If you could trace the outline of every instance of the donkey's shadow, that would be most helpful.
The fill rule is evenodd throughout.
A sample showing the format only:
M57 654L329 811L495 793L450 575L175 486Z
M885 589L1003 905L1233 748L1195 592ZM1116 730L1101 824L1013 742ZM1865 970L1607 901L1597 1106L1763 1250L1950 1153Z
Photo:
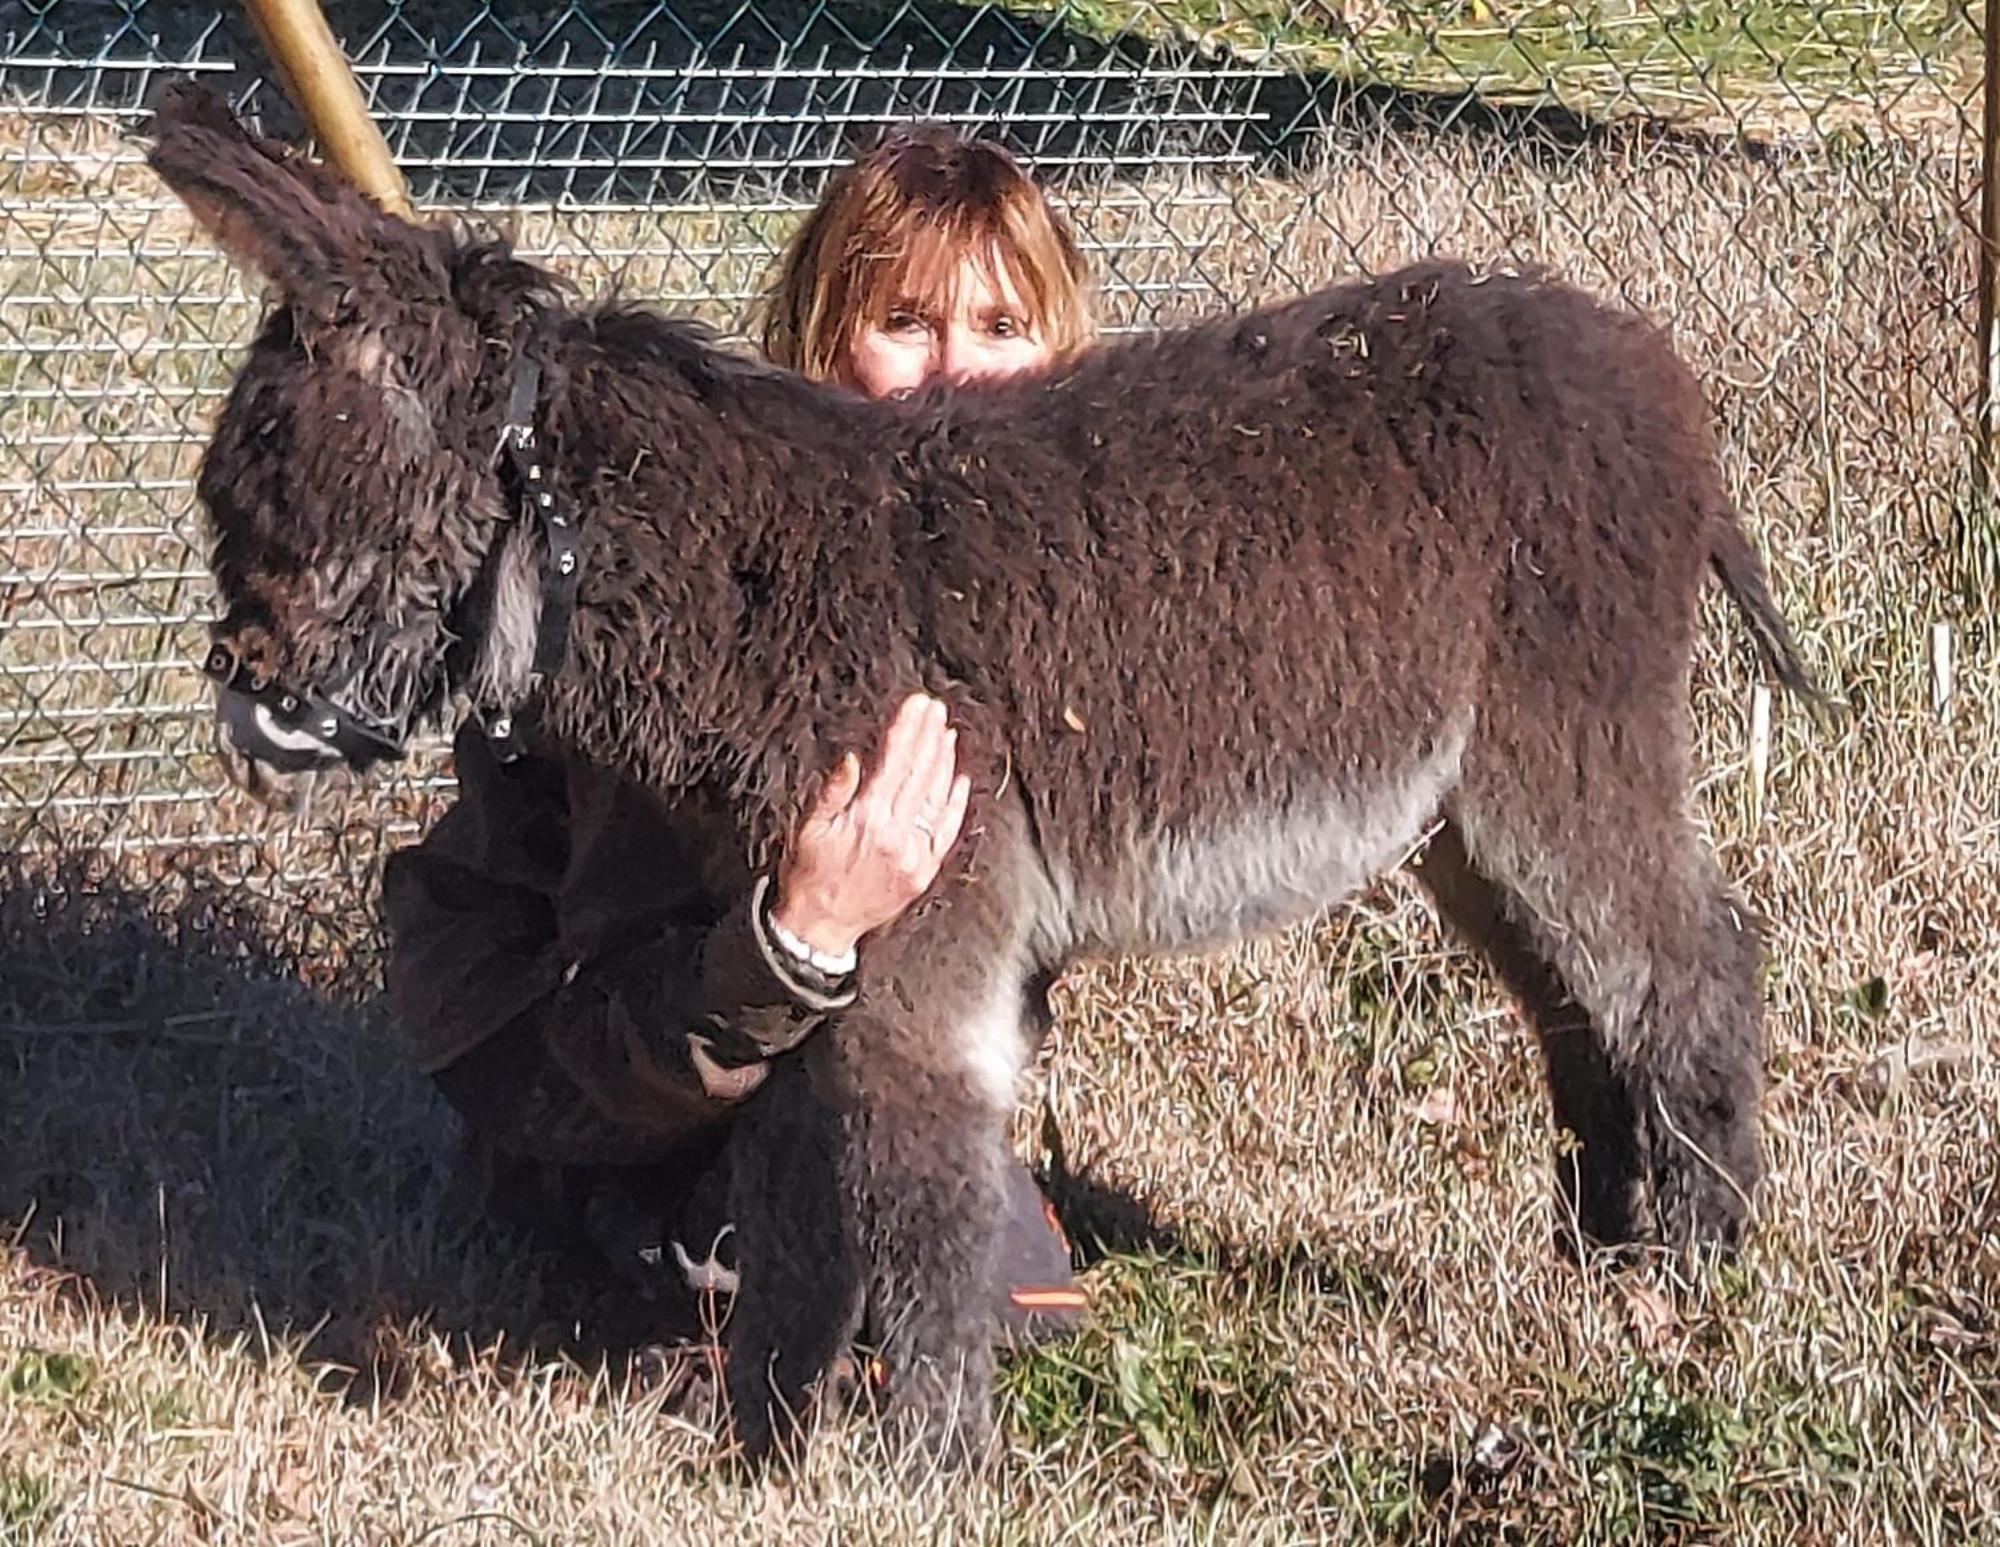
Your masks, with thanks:
M611 1353L631 1335L575 1333L598 1286L494 1224L452 1221L441 1206L453 1150L450 1114L401 1061L378 1004L307 989L239 903L197 882L171 907L77 873L10 886L0 902L0 1179L0 1215L32 1258L85 1280L99 1298L203 1323L221 1335L254 1327L302 1339L305 1358L353 1368L372 1386L398 1331L417 1323L471 1343Z
M171 905L74 868L30 882L10 877L0 897L0 1229L35 1261L79 1280L97 1300L200 1324L218 1338L245 1331L291 1340L305 1362L352 1375L335 1383L358 1401L393 1397L406 1380L415 1333L435 1334L459 1351L499 1347L506 1362L554 1356L618 1371L657 1345L705 1341L714 1316L668 1273L618 1273L581 1241L527 1232L454 1197L455 1118L405 1060L379 999L309 989L251 910L213 883L184 883ZM1080 1251L1179 1249L1178 1239L1129 1196L1068 1172L1051 1182Z

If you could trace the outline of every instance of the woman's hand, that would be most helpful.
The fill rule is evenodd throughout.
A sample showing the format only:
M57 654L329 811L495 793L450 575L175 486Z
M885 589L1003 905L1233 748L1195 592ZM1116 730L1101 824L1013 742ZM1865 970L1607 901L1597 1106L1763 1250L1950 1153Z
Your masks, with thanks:
M946 707L921 692L905 700L889 728L876 763L863 780L860 761L850 752L832 775L790 841L778 873L771 915L774 921L816 951L844 956L866 935L895 919L928 889L960 831L969 798L969 779L956 773L956 731L948 728Z

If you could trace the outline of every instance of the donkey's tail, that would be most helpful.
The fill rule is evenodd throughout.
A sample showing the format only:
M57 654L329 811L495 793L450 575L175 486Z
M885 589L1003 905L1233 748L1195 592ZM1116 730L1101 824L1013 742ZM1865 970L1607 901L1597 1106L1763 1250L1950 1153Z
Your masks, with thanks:
M1780 683L1822 715L1832 709L1832 700L1807 671L1798 644L1769 591L1764 565L1737 519L1731 514L1716 523L1710 561L1725 591L1739 611L1759 651Z

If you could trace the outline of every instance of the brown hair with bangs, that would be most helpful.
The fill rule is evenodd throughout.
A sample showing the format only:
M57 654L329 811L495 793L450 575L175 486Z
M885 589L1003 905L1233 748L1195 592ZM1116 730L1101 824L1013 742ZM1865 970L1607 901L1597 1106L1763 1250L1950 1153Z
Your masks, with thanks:
M855 337L867 326L885 324L894 309L912 300L939 304L965 256L1002 266L1030 313L1029 325L1058 358L1086 345L1095 333L1088 303L1088 271L1067 224L1009 153L993 141L968 137L939 124L914 124L891 130L875 147L842 171L790 242L765 311L762 344L768 359L820 381L835 378Z

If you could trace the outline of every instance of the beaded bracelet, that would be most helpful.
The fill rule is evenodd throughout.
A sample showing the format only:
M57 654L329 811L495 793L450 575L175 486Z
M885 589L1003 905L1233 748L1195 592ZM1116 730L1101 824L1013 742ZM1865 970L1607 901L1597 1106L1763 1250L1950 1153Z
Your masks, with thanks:
M829 979L839 980L853 973L858 965L858 955L853 945L839 955L818 951L777 921L767 905L764 911L764 922L773 940L785 953L796 961L809 966L816 972Z

